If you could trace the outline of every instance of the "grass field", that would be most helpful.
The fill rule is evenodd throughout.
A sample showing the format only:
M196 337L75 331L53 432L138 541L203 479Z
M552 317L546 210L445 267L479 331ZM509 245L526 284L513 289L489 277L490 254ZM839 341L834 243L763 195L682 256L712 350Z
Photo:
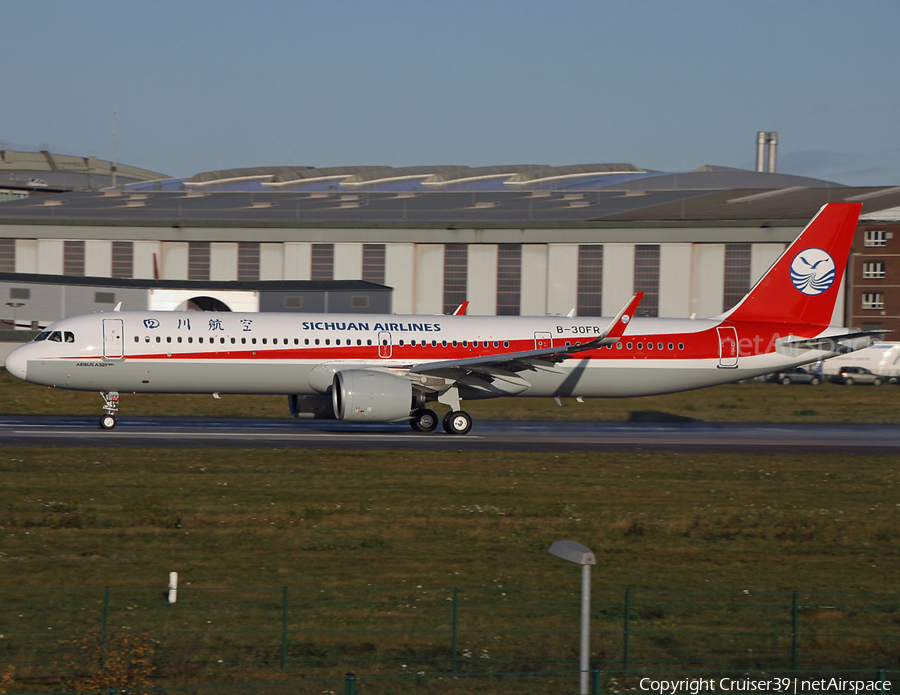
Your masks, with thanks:
M102 587L113 587L113 596L163 596L169 571L179 571L184 592L272 588L264 594L266 629L280 626L281 587L290 587L293 600L309 591L334 598L324 606L294 610L291 659L320 658L322 668L349 668L328 659L386 618L435 605L441 617L422 619L429 629L448 630L448 589L463 588L462 625L473 631L459 646L472 654L509 655L509 667L530 668L559 653L572 661L577 636L542 637L529 634L561 631L560 615L577 616L578 568L546 553L552 541L571 538L594 548L599 563L594 572L595 621L620 634L622 591L635 591L634 617L650 632L634 640L635 662L694 663L702 657L751 667L765 658L736 637L710 642L706 630L712 625L735 632L734 623L783 635L766 647L783 660L788 652L790 590L827 610L804 607L802 655L809 662L899 666L897 572L900 562L900 460L889 456L566 453L561 454L366 452L308 450L5 448L0 448L0 589L5 599L0 635L15 631L17 615L29 615L37 632L56 609L28 607L51 594L95 626ZM653 410L708 420L896 422L899 388L786 387L764 384L743 384L668 397L586 403L516 400L471 404L474 417L625 419L635 410ZM284 416L284 398L123 397L123 413ZM100 397L22 385L4 374L0 381L0 412L99 414ZM365 636L364 653L394 666L377 666L393 674L418 655L448 663L448 647L407 633L397 636ZM266 652L266 665L232 672L229 678L269 678L278 640L267 633L265 647L240 645L220 636L214 643L247 656ZM238 607L258 599L226 600L227 592L207 601L211 624L256 626ZM8 639L0 639L0 663L30 656ZM620 637L596 647L611 662L621 657ZM305 637L298 622L305 612L322 634ZM145 624L174 630L179 621L146 617ZM51 587L93 591L76 600L68 593L42 591ZM326 592L360 592L374 598L346 600ZM753 611L738 612L739 596L754 597ZM725 592L724 613L712 607L714 592ZM189 682L214 681L220 677L204 669ZM143 600L114 598L118 610ZM517 591L536 592L534 600L514 599ZM870 635L866 638L828 637L834 633ZM539 593L563 588L563 599ZM142 625L135 611L127 624ZM329 638L323 628L345 631Z

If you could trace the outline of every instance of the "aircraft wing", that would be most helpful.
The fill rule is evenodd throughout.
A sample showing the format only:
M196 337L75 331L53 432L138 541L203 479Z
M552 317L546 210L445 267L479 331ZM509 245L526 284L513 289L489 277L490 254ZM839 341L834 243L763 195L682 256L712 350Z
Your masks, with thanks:
M618 342L625 330L643 296L643 292L638 292L626 305L599 336L585 342L561 346L510 353L504 353L452 360L423 363L410 368L409 373L420 374L456 379L472 373L500 377L511 372L534 371L541 369L551 369L556 364L577 354Z

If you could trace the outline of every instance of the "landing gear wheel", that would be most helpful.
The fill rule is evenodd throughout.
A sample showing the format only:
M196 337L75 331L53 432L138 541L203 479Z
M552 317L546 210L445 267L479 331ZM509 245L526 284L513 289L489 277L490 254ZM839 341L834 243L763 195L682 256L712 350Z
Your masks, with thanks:
M414 412L409 424L413 430L419 432L432 432L437 428L438 422L438 415L433 411L425 407Z
M442 422L443 429L450 434L465 434L469 432L472 426L472 419L470 415L464 411L452 411L445 416Z
M782 378L780 383L783 385L789 385L792 383L790 378L786 376Z
M110 430L116 427L117 421L116 417L112 415L103 415L100 419L99 423L101 428L105 430Z

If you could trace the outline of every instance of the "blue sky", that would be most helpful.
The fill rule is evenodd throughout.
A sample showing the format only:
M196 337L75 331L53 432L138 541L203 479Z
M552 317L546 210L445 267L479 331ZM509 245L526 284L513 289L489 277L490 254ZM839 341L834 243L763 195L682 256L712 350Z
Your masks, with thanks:
M161 0L142 2L0 0L0 146L112 158L112 110L118 111L118 161L176 176L223 168L269 165L411 165L627 162L664 171L686 171L705 164L753 168L757 130L779 132L779 171L858 185L900 185L900 93L895 76L900 60L900 4L895 0L848 2L824 0L550 2L491 0L344 2Z

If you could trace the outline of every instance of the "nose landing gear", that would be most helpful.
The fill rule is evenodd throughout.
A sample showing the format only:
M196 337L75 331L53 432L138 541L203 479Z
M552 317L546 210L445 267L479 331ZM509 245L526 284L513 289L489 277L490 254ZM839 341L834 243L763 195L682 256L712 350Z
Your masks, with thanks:
M103 410L107 412L101 417L99 422L101 429L110 430L116 427L117 421L116 414L118 411L119 392L109 391L111 392L101 392L101 396L104 400Z

